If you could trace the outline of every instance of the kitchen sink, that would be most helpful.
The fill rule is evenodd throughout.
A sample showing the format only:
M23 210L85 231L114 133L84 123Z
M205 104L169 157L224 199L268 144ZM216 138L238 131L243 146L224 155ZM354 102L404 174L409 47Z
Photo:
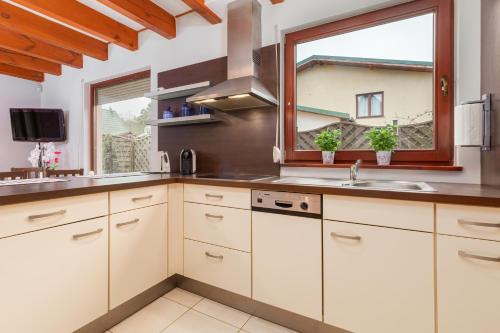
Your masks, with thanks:
M389 190L398 191L409 191L428 192L432 192L437 191L427 184L423 182L394 181L360 181L353 183L347 183L343 186L354 188L371 189Z
M378 181L374 180L368 181L358 181L353 183L346 180L317 178L295 177L285 177L273 181L272 183L298 185L311 185L316 186L339 187L352 188L377 190L400 191L425 192L434 192L436 190L427 184L423 182L397 181Z

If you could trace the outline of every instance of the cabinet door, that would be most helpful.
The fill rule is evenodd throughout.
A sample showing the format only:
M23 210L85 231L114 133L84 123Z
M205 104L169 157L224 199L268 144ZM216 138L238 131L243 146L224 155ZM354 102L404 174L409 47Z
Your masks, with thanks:
M496 242L439 235L437 241L437 270L438 312L438 333L498 333L500 329L500 318L499 314L500 304L500 243Z
M165 204L115 214L110 216L110 310L158 283L162 280L163 236L163 225L167 215Z
M324 221L324 322L357 333L434 333L434 277L433 234L427 233L330 221Z
M108 236L107 217L103 217L25 234L8 238L0 239L0 332L68 333L76 330L107 312L108 294Z
M252 254L253 299L272 305L318 320L322 321L322 287L321 220L309 218L256 212L252 212Z

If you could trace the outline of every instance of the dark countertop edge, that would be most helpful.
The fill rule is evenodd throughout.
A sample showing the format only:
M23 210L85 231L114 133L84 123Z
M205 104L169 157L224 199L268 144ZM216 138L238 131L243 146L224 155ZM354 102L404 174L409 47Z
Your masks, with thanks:
M500 188L477 185L440 183L429 183L432 187L437 188L438 192L409 192L342 188L307 185L280 184L272 183L272 179L255 181L250 181L196 178L188 176L171 175L166 177L147 179L123 179L123 182L115 182L100 184L97 179L96 184L69 187L65 188L63 183L60 188L41 191L22 192L4 195L0 195L0 206L5 205L22 203L105 192L136 188L148 186L177 183L256 189L293 192L301 192L315 194L338 195L358 197L439 203L493 207L500 207Z

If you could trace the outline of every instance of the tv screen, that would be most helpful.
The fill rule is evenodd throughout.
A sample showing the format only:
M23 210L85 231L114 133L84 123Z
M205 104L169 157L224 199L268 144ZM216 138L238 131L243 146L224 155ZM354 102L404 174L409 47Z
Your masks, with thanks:
M14 108L10 110L12 133L14 141L46 142L65 141L66 137L65 129L64 112L60 109L28 109Z

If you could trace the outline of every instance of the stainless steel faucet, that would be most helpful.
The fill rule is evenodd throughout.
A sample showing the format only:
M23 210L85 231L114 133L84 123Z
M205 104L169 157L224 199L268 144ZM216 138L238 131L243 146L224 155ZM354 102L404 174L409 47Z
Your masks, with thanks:
M355 183L357 179L359 171L359 167L362 162L362 160L357 160L350 168L350 181L351 183Z

